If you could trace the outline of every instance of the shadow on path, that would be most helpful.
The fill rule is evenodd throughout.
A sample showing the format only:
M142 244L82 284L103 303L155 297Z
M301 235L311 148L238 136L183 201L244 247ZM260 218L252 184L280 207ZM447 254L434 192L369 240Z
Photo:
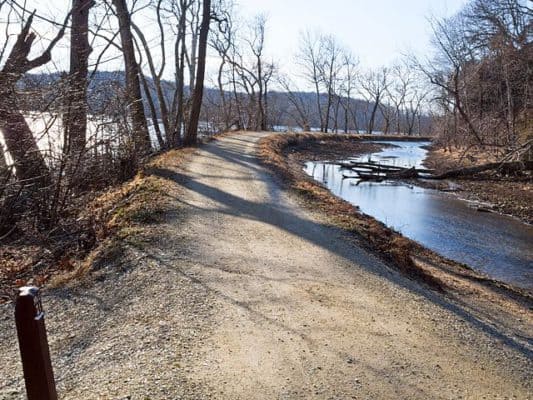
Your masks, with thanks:
M202 148L202 153L197 155L201 160L206 152L215 158L253 170L257 175L256 179L266 183L268 191L277 198L273 201L272 196L268 202L260 203L253 202L199 181L209 176L207 170L205 176L201 174L196 178L167 169L156 169L151 172L156 175L182 184L187 188L221 205L219 208L202 209L196 206L198 211L205 212L221 213L241 218L258 221L275 226L329 251L357 265L374 274L385 278L397 285L404 287L436 304L468 322L477 329L505 344L516 351L531 359L533 355L533 341L529 338L524 338L524 343L477 317L471 312L443 296L431 291L404 277L390 272L381 262L361 249L342 240L331 240L331 238L342 235L338 229L300 217L283 206L279 201L279 196L274 195L281 191L265 171L258 166L258 162L255 156L240 153L246 151L246 147L229 141L219 142Z

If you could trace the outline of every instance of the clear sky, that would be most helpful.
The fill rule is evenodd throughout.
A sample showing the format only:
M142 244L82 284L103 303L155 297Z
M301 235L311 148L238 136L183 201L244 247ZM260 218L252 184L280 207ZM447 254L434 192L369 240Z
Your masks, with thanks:
M349 48L359 57L362 67L371 68L389 64L399 57L402 53L409 52L424 56L429 50L429 41L431 33L427 17L432 16L442 17L453 15L465 4L466 0L267 0L238 0L238 7L244 16L252 16L259 13L265 13L268 17L267 47L270 54L280 65L285 70L290 68L289 64L293 62L293 56L297 48L300 31L317 29L325 34L333 34L345 46Z

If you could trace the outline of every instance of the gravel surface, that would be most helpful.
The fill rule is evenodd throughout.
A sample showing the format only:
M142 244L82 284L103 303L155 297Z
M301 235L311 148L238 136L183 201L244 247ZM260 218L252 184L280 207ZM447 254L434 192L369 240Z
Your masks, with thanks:
M482 317L398 274L369 253L344 240L343 233L325 224L320 217L302 209L266 172L255 157L256 143L263 133L242 133L202 146L185 171L162 168L156 172L172 182L175 207L160 224L147 226L144 234L124 242L123 254L109 259L104 268L95 271L82 282L65 288L46 290L43 297L55 374L61 399L348 399L527 399L533 397L532 378L533 367L530 335L520 340L498 330L498 321ZM13 304L0 305L0 399L23 399L24 391L12 317ZM533 331L530 319L520 321Z

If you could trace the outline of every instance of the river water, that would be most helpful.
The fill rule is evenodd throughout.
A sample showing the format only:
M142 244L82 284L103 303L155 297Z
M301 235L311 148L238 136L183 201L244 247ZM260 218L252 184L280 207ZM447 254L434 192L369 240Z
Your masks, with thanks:
M521 222L513 218L493 213L479 212L472 203L460 199L450 194L397 182L360 182L356 179L346 179L342 176L355 176L355 174L336 165L325 162L306 162L305 171L327 187L331 192L357 206L365 213L374 217L393 229L450 259L466 264L490 277L533 291L533 226ZM362 162L370 160L384 164L406 167L420 167L428 152L422 148L428 142L404 142L384 142L398 147L390 147L378 152L347 159Z

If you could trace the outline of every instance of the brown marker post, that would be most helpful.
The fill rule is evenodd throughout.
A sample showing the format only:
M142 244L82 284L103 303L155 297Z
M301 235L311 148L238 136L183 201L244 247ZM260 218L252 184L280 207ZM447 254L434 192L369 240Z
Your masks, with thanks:
M45 326L44 315L39 294L39 287L20 287L15 308L15 317L24 376L28 400L57 400L57 395L51 362Z

